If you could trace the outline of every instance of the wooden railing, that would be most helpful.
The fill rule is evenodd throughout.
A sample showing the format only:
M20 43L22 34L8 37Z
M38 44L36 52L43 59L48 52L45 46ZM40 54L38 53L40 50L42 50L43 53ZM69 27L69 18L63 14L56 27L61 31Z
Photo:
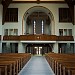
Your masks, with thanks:
M39 35L26 35L14 36L3 36L3 40L7 40L18 41L26 41L30 40L33 41L38 40L41 41L39 40L44 41L73 41L73 39L74 41L73 36L62 36L50 35L44 35L46 34L42 35L38 34Z
M20 36L20 40L40 40L45 41L43 40L50 41L56 41L56 35L42 35L38 34L40 35L22 35Z
M19 36L15 36L9 35L11 36L3 36L3 40L14 41L19 41Z
M57 41L74 41L74 40L73 36L57 36Z

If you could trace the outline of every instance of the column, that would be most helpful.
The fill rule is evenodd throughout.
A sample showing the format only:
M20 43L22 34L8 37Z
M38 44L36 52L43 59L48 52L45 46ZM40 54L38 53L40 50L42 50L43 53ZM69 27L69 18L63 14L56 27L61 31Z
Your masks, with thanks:
M54 53L58 53L58 43L55 43L53 46L53 51Z
M24 44L24 49L26 54L27 52L27 45L29 44Z
M73 27L74 25L73 29L74 28L73 32L74 42L75 40L75 4L74 6L74 23ZM74 44L74 54L75 52L75 42Z
M3 7L1 3L0 5L0 35L3 36L2 33L2 26L3 28L2 23L2 11ZM1 42L2 38L1 36L0 45L0 53L2 53L2 40Z
M74 30L73 32L74 36L73 34L74 38L75 41L75 4L74 7L74 28L73 26Z
M25 53L25 49L24 45L20 42L18 44L18 53Z

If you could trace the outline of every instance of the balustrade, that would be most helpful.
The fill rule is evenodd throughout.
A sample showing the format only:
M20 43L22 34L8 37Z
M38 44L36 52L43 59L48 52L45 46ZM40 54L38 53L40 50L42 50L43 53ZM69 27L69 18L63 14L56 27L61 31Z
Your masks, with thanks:
M38 41L36 40L41 41L73 41L73 39L74 41L73 36L60 36L52 35L48 35L42 34L44 35L39 34L37 35L26 35L14 36L3 36L3 40L8 40L17 41L15 40L20 41L29 41L27 40L36 41L34 40Z

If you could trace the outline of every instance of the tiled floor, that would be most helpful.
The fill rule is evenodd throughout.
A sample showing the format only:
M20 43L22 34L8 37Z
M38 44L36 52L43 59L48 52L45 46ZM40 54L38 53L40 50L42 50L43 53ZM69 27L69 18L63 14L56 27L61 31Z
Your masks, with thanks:
M50 67L47 62L44 56L32 56L32 57L29 61L23 68L18 75L55 75Z

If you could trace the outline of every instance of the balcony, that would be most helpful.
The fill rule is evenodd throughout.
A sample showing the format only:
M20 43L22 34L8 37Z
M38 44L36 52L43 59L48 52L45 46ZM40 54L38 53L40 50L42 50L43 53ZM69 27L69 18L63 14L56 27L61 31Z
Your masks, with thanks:
M3 40L12 41L36 41L34 40L39 41L73 41L73 39L74 41L73 36L62 36L50 35L41 34L43 35L39 34L36 34L38 35L26 35L14 36L3 36Z
M74 41L74 40L73 36L57 36L57 41Z
M28 40L26 41L30 40L34 41L33 40L46 41L56 41L57 40L56 35L46 35L42 34L44 35L39 34L37 35L20 35L19 39L23 41L24 40Z
M3 36L3 40L12 41L19 41L19 36L15 36L9 35L11 36Z

